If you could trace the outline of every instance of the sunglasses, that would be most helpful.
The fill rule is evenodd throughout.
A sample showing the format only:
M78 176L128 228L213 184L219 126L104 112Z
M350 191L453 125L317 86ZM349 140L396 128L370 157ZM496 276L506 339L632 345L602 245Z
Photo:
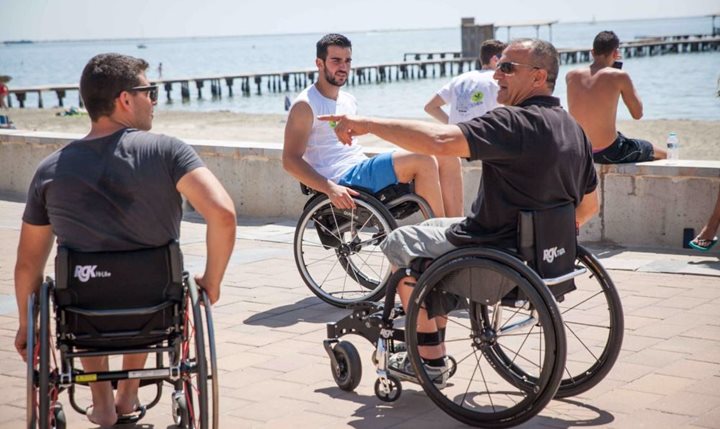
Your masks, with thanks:
M126 91L131 92L147 92L149 97L152 102L157 102L158 98L158 85L148 85L146 86L138 86L131 88Z
M535 69L541 69L541 68L533 65L513 62L502 62L497 64L497 70L498 70L505 74L510 74L514 73L517 66L522 66L529 67Z

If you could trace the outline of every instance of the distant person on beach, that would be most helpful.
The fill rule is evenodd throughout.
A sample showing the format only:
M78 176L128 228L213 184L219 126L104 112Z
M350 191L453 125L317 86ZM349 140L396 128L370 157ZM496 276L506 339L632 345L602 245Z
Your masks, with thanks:
M338 114L355 114L357 110L356 101L352 95L340 89L347 81L351 69L352 47L350 40L339 34L327 34L316 43L316 65L318 69L318 80L299 94L291 106L285 130L283 157L283 168L305 185L328 195L333 205L342 209L354 207L353 197L359 194L351 186L362 187L375 193L390 185L414 181L416 193L426 200L436 216L443 217L445 213L440 185L437 161L433 156L401 151L387 152L368 159L360 145L346 146L339 142L332 128L333 124L316 119L319 115Z
M457 76L439 90L426 104L424 109L432 117L445 124L455 124L469 120L482 115L497 106L497 93L499 88L493 76L499 59L506 44L498 40L491 39L483 42L480 49L481 70L473 70ZM440 165L445 172L440 178L448 218L463 215L464 198L463 191L462 166L459 157L437 157ZM450 105L448 114L442 108L446 103Z
M80 83L80 94L91 120L91 130L84 138L71 142L41 162L30 185L21 228L14 278L20 325L16 334L15 347L24 360L33 358L33 350L27 350L27 303L31 294L38 291L55 236L58 244L80 252L121 251L159 247L179 239L183 195L207 222L206 260L205 272L195 280L206 290L212 304L219 300L221 283L235 240L236 219L233 203L224 188L191 147L178 139L164 135L150 133L157 96L157 87L150 84L146 76L147 61L118 54L101 54L92 58L84 68ZM139 380L118 381L117 395L114 399L110 381L91 382L92 405L86 412L91 423L110 428L123 416L139 410L138 394ZM108 357L81 357L85 372L108 371ZM123 370L144 368L147 354L128 354L123 357Z
M338 115L321 116L320 120L336 122L335 133L344 144L353 146L353 137L370 133L413 152L454 156L483 161L482 178L470 216L463 218L430 219L418 225L403 226L392 231L380 246L393 267L404 269L416 258L436 258L463 245L491 245L509 248L517 247L518 214L522 210L544 210L571 204L575 210L576 225L583 225L598 211L597 177L592 158L592 148L582 128L561 106L558 98L552 96L559 69L559 55L553 45L545 41L524 39L511 42L503 52L494 75L499 86L497 101L503 105L469 121L451 125L414 121ZM418 332L425 334L418 350L429 374L439 388L445 386L450 370L441 334L447 320L440 315L429 320L425 309L420 309ZM389 372L401 379L417 381L406 351L390 356ZM416 279L409 275L400 280L397 290L406 309Z
M163 66L161 61L158 65L157 72L158 70L158 77L161 78L162 78L163 70Z
M628 138L616 130L617 105L621 96L633 119L639 120L643 115L643 105L628 73L621 70L619 40L613 31L602 31L594 39L592 52L593 62L590 66L572 70L566 74L568 108L570 113L583 128L592 144L594 161L601 164L610 164L649 161L666 158L666 151L644 140Z
M0 81L0 108L6 109L8 107L5 100L8 95L9 95L9 91L8 87L5 82Z

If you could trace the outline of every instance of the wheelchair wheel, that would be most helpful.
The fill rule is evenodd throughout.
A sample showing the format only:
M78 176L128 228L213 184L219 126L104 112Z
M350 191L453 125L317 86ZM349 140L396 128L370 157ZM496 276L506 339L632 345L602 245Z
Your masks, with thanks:
M426 393L440 408L454 418L466 424L491 428L501 428L517 425L528 420L540 412L553 397L560 383L565 359L565 338L559 311L550 293L538 277L523 264L502 252L486 249L460 249L437 259L420 278L412 293L407 311L406 332L408 352L413 369ZM433 315L446 314L445 353L454 358L454 376L448 381L449 374L439 382L431 377L419 354L417 340L417 323L421 316L421 308ZM502 350L513 357L513 362L522 372L533 376L532 382L522 385L509 382L505 373L516 368L498 368L495 360L488 357L494 349ZM436 369L431 376L438 378ZM453 369L448 365L448 373Z
M591 389L605 377L616 361L622 345L624 323L622 307L619 295L610 277L596 258L579 245L576 265L587 268L588 273L574 279L577 289L564 295L562 302L558 303L566 333L567 345L567 358L560 386L555 396L559 398L574 396ZM508 381L519 386L533 384L533 375L526 373L513 362L513 358L501 349L492 349L487 358L495 360L500 367L511 367L511 371L505 372Z
M294 236L294 254L297 267L305 283L315 295L329 304L343 308L353 303L364 301L375 301L384 296L385 283L390 274L390 266L380 250L379 245L390 231L396 228L396 222L386 208L369 197L362 194L360 198L355 198L356 208L351 210L343 210L335 208L326 196L317 196L309 202L299 220Z
M618 292L608 274L595 256L579 245L577 264L588 269L588 274L575 279L577 290L566 294L564 300L558 304L566 332L568 355L564 375L556 397L565 397L574 396L589 390L600 382L612 368L620 352L623 338L624 322L622 306ZM592 315L588 315L589 310L606 308L608 311L594 311Z
M381 400L385 402L393 402L397 400L400 396L402 392L402 386L400 381L395 377L391 375L387 375L387 388L384 389L383 382L379 377L376 381L374 385L374 392L376 396Z
M50 387L52 372L50 358L51 354L50 331L50 303L49 299L50 285L46 281L41 287L38 296L33 294L28 303L28 314L27 383L27 419L28 427L44 429L58 428L57 416L55 412L54 403L57 398L57 391L54 386ZM39 324L35 324L35 313L39 313Z
M187 282L189 303L186 307L185 326L185 342L182 347L181 367L184 397L188 420L186 428L191 429L216 429L219 425L217 385L215 348L212 327L208 324L212 321L210 317L206 317L207 326L203 321L202 309L203 305L208 316L210 305L204 292L199 289L193 279L189 278ZM172 406L178 406L180 420L184 421L181 400Z
M355 346L348 342L344 341L339 341L333 348L333 353L338 364L332 366L333 378L340 389L347 391L353 391L359 384L361 380L362 372L361 358Z
M67 423L66 417L63 409L61 404L57 403L52 407L52 413L54 421L54 429L66 429Z

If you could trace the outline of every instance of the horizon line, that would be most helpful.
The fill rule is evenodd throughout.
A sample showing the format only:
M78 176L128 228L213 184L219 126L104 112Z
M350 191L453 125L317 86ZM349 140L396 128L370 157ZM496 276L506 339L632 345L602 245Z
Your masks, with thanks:
M229 35L213 35L179 36L129 37L105 38L51 39L28 39L24 38L11 40L3 40L0 43L5 44L48 43L85 42L126 41L155 41L178 40L203 39L216 39L246 37L302 36L314 34L327 33L326 31L318 32L280 33L253 33ZM618 19L604 20L589 20L567 21L558 20L557 24L575 24L613 22L642 21L697 18L708 18L713 15L690 15L688 16L680 16L653 18ZM376 29L357 30L342 32L345 34L352 34L372 32L394 32L440 30L454 29L458 27L451 27L444 26L440 27L412 28L398 28Z

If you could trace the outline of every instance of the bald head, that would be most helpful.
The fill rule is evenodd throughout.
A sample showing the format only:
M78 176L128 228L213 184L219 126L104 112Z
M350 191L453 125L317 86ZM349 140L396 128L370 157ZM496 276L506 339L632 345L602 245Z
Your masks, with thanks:
M559 71L559 55L555 47L549 42L537 39L517 39L509 43L508 48L515 48L524 49L529 52L529 59L531 64L544 70L547 72L547 78L546 80L548 89L553 92Z

